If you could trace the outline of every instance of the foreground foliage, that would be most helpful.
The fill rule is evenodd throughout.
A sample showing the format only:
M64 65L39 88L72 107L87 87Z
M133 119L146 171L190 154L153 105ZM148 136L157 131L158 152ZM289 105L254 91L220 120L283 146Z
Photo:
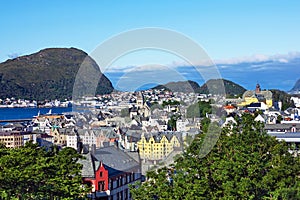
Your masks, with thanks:
M156 171L152 171L147 174L148 180L144 183L131 190L134 199L300 199L300 166L299 158L289 153L287 143L280 142L266 134L263 129L263 124L254 121L253 117L248 114L243 116L232 129L226 128L223 129L219 139L214 147L206 157L202 158L199 153L201 151L200 147L204 141L205 135L200 135L194 140L192 144L184 155L177 159L174 166L169 168L163 168Z
M81 156L72 148L67 147L59 151L54 147L52 151L48 152L34 144L28 142L26 146L18 149L10 149L0 146L0 199L74 199L80 197L84 192L81 186L82 181L81 176L81 170L82 166L77 161Z

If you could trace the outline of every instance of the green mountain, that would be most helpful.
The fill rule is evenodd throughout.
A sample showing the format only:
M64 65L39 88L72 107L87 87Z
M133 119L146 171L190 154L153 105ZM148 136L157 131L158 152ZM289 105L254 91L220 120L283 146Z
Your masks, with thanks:
M293 93L298 93L300 90L300 80L299 78L293 87L290 92Z
M198 83L188 80L190 81L186 81L172 82L162 85L159 85L153 88L154 89L164 89L169 90L175 92L183 92L187 93L196 92L198 91L200 87Z
M209 80L199 88L199 93L209 94L207 93L216 94L221 94L224 92L220 91L223 89L219 87L222 83L223 82L225 90L226 95L242 95L246 90L245 88L231 81L224 79L213 79Z
M208 94L209 93L215 94L218 93L222 93L220 90L220 81L223 81L224 87L227 95L242 95L246 90L246 89L239 85L231 81L230 81L223 79L211 79L204 84L200 87L198 83L188 80L190 81L171 82L164 85L159 85L153 88L154 89L164 89L162 88L175 92L185 92L187 93L192 92Z
M274 102L280 102L278 101L282 102L282 110L285 110L290 107L295 107L294 104L294 103L291 99L292 95L289 94L283 91L275 89L273 89L269 90L272 92L272 97Z
M96 90L96 94L101 94L113 92L113 87L110 81L106 76L102 74L98 66L94 60L81 50L73 48L48 48L33 54L19 57L0 63L0 98L12 97L38 100L53 99L70 99L72 96L75 78L82 63L85 65L85 70L83 70L81 78L94 81L100 79ZM86 80L81 80L77 90L83 91L91 86L92 82L85 83ZM88 77L89 73L93 73L95 77Z

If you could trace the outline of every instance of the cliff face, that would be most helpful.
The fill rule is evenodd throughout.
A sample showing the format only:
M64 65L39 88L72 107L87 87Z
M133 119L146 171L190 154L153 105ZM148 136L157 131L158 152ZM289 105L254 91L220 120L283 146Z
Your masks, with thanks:
M51 99L71 99L76 75L83 61L90 71L92 69L100 80L96 90L96 94L101 94L113 92L113 87L110 81L106 76L102 74L96 62L84 52L78 49L72 48L49 48L30 55L23 56L0 63L0 98L12 97L38 100ZM89 87L86 85L82 85L82 88Z
M295 84L293 88L292 87L291 92L299 92L300 90L300 79L298 79L298 80Z

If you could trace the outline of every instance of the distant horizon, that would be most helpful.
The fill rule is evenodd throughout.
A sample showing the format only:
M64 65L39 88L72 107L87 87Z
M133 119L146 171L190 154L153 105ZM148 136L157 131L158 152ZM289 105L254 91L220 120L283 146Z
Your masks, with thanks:
M294 53L271 55L267 56L257 55L231 59L215 60L214 62L219 70L222 78L233 82L243 87L248 90L254 90L257 83L261 85L262 89L276 89L289 92L300 78L299 70L300 62L300 52L292 52ZM161 79L165 82L157 83L149 82L152 86L175 82L189 80L196 82L201 86L205 83L199 72L195 72L195 68L182 61L175 61L170 64L166 64L167 69L172 70L183 76L183 79L178 80L176 75L174 79L171 78ZM118 88L118 82L126 75L130 74L130 76L135 77L144 73L149 74L149 69L147 65L142 67L146 68L144 69L139 66L125 66L121 68L116 67L116 65L111 65L108 70L103 72L109 79L112 83L115 89L122 91L127 91L127 89ZM153 76L161 70L166 70L158 68L153 70ZM75 48L83 51L82 49L75 47L48 47L51 48ZM136 88L148 89L147 83L146 86L139 86ZM32 53L36 53L44 49L39 49ZM129 88L136 87L129 84ZM26 56L27 55L21 55L17 57ZM14 58L5 60L5 62ZM274 77L278 79L271 80ZM251 77L256 77L251 79Z
M270 89L276 88L285 91L290 91L300 76L300 28L299 24L300 20L299 8L300 4L299 0L283 1L260 0L246 1L199 1L195 0L185 1L177 1L167 0L158 2L148 1L102 1L92 0L87 2L82 0L75 1L67 0L63 1L57 0L39 2L35 0L16 0L12 1L1 1L0 5L3 9L0 13L1 36L0 41L0 62L22 55L32 54L42 49L56 47L78 48L90 54L109 39L130 30L152 27L171 30L191 39L203 49L219 69L221 77L233 81L246 88L251 90L258 81L263 88ZM168 82L175 80L190 79L200 84L204 82L199 75L195 76L194 71L182 58L167 52L142 50L123 55L112 63L108 71L103 72L109 75L117 89L123 87L136 88L128 82L121 81L117 75L131 75L139 79L148 79L150 83L151 76L160 76L162 82ZM148 64L155 64L160 66L152 73ZM169 77L166 68L177 77ZM139 73L132 71L140 69ZM174 41L175 44L181 41Z

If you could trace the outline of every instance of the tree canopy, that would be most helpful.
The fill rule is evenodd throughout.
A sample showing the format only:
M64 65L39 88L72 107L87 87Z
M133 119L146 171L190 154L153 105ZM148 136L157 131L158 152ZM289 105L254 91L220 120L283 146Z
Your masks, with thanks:
M73 148L67 147L59 150L55 147L53 147L52 151L46 151L36 145L28 142L27 145L23 147L14 149L5 148L4 145L0 146L0 199L74 199L78 199L84 192L82 185L81 171L82 165L77 162L81 155L76 152Z
M203 158L200 153L203 142L206 134L199 134L183 155L176 160L174 166L167 167L154 171L148 172L146 182L138 185L130 191L135 199L300 199L300 169L299 156L290 153L288 145L284 142L279 142L275 138L270 136L264 131L262 123L254 121L254 117L249 114L244 114L233 127L224 127L216 144L210 152Z
M199 101L200 102L190 105L187 109L187 118L200 117L204 117L207 115L205 114L210 114L212 113L212 109L211 102Z

